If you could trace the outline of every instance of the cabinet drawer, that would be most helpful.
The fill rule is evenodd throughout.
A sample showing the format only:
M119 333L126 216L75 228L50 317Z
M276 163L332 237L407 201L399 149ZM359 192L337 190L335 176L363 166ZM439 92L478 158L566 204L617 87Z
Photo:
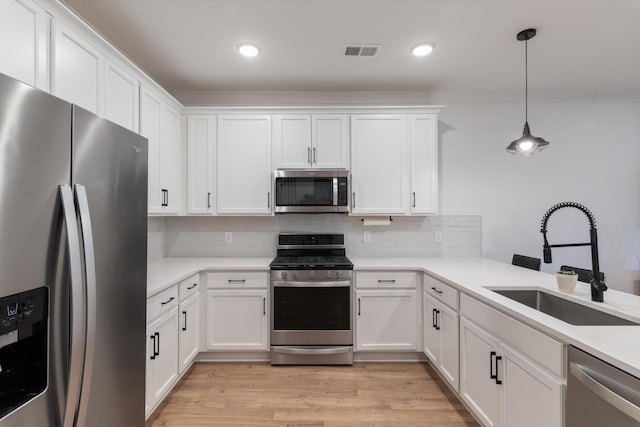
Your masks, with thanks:
M149 323L164 312L178 305L178 286L176 285L148 299L147 304L147 323Z
M181 302L190 296L198 292L200 287L199 284L200 280L199 279L199 274L195 274L189 278L182 281L179 285L179 298Z
M207 288L229 288L233 289L238 288L268 288L269 279L268 272L251 272L233 271L231 272L217 272L207 273Z
M356 288L416 288L418 281L418 274L414 272L384 271L377 272L356 272Z
M426 274L424 276L424 288L426 292L447 305L457 311L459 307L459 291L452 287Z
M510 317L463 293L460 297L460 314L468 318L489 332L507 346L514 348L551 372L559 376L563 376L563 344L548 336Z

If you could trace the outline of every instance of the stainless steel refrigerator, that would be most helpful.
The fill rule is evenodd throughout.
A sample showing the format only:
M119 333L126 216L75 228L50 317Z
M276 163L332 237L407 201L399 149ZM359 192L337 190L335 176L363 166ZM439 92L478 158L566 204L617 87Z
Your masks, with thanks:
M66 102L0 74L0 427L144 427L147 195L147 139Z

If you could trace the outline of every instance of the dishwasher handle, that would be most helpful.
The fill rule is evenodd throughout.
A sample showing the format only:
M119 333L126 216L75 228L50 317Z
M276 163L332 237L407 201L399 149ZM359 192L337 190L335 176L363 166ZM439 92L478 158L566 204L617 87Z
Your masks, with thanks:
M590 370L574 362L570 363L570 373L579 381L592 392L602 399L630 417L634 420L640 422L640 408L633 403L618 394L589 374Z

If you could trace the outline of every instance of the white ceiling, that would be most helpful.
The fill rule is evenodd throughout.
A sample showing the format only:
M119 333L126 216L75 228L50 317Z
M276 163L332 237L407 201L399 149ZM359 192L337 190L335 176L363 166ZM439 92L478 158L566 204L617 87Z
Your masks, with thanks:
M572 101L640 101L640 0L108 0L63 0L73 9L170 92L201 91L320 91L325 92L384 91L429 93L440 102L484 100L522 100L524 88L524 43L516 40L517 31L530 27L537 28L539 34L529 42L529 87L531 100ZM344 46L349 43L382 45L376 57L344 57ZM256 42L263 50L259 56L251 59L242 57L236 51L237 44L244 41ZM431 41L437 46L430 56L415 59L409 52L410 47L421 41Z

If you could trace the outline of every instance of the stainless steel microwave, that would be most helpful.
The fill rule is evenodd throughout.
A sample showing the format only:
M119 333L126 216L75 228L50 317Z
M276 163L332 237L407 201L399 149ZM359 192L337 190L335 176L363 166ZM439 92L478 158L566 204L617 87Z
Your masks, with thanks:
M283 169L274 171L275 213L347 213L349 209L348 195L349 195L348 180L349 172L345 170L307 169Z

